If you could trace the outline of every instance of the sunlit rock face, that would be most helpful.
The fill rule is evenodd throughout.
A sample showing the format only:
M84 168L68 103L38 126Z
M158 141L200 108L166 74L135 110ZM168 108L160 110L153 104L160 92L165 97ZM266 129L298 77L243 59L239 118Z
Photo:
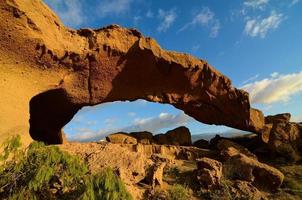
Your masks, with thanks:
M0 108L5 111L1 115L6 116L22 113L20 122L3 124L4 132L20 125L29 128L32 139L44 141L48 143L62 143L61 131L62 127L69 122L77 111L84 106L116 101L144 99L148 101L171 104L197 120L207 124L223 125L249 131L259 132L265 123L262 112L251 108L248 93L233 87L230 80L212 67L205 61L187 54L163 50L152 38L145 37L135 29L128 29L113 25L95 30L88 29L74 30L66 28L58 18L42 1L36 0L29 1L17 0L0 1L0 64L4 64L1 68L0 80L5 72L15 75L1 86L1 93L5 95L8 104L0 102ZM14 93L5 86L14 85L16 89ZM4 65L9 61L10 65Z

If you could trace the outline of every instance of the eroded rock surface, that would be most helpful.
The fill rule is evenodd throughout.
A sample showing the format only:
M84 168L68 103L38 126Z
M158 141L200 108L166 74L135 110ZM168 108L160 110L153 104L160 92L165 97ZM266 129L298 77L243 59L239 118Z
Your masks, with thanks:
M228 174L229 177L240 180L251 182L257 187L264 190L274 191L280 187L283 181L284 175L277 169L266 164L260 162L243 154L239 154L232 156L234 157L229 158L225 166L225 170Z
M144 99L148 101L171 104L202 123L224 125L244 130L259 132L264 124L262 113L250 107L248 93L233 87L230 80L212 67L205 61L187 54L163 50L154 39L145 37L135 29L128 29L113 25L95 30L89 29L72 30L65 27L54 13L40 0L25 1L21 0L7 0L0 2L0 62L1 66L0 70L0 90L5 100L11 103L0 102L1 119L1 134L18 127L23 127L24 132L28 131L29 109L30 111L30 134L33 139L44 141L48 143L60 143L60 131L63 126L68 123L79 109L84 106L116 101ZM13 93L10 89L12 85L20 87ZM18 116L18 121L8 116Z
M260 139L267 147L270 152L269 153L273 156L280 156L284 158L289 161L296 161L301 158L302 148L302 131L300 123L290 122L291 115L288 113L284 113L282 114L273 115L265 117L265 121L266 123L260 134Z
M198 181L203 187L210 188L216 187L220 185L222 176L222 163L213 159L207 158L199 158L201 159L197 159L197 179Z

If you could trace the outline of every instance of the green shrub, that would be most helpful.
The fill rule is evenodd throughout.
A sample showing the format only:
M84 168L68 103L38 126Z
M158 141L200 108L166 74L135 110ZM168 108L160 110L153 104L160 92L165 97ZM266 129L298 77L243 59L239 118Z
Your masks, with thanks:
M177 184L176 184L172 186L168 189L168 200L186 200L190 197L189 196L187 189L181 185Z
M118 178L110 168L106 168L108 169L103 170L103 172L96 175L92 176L85 180L86 190L83 196L83 200L100 200L130 200L132 199L131 195L127 192L125 187L121 180Z
M40 142L34 142L25 150L21 149L20 136L16 136L3 143L3 152L0 157L3 163L0 168L0 199L76 199L94 199L109 200L132 199L126 190L120 179L109 168L98 174L90 174L86 165L77 157L62 151L56 146L46 146Z

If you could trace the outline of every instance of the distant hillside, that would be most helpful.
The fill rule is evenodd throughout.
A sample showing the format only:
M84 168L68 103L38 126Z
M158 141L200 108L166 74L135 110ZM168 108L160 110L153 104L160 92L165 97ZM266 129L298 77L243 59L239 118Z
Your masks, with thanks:
M220 133L203 133L195 135L192 135L191 137L193 142L201 139L208 140L208 141L210 140L218 134L219 135L222 137L235 137L244 135L248 134L252 134L249 132L241 131L237 130L233 130L233 131L224 132Z

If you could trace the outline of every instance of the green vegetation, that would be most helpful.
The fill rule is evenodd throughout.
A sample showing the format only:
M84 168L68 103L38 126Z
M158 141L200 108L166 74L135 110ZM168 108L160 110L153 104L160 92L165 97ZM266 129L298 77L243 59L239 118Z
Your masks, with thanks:
M166 190L164 190L160 188L156 188L151 191L149 195L149 196L145 197L150 200L188 200L190 195L189 194L188 190L183 186L179 184L175 184L171 186Z
M221 185L219 188L213 189L205 189L201 188L197 193L197 196L201 198L202 199L221 200L229 200L236 199L236 198L232 196L230 190L231 192L231 182L227 180L222 180Z
M172 186L168 189L168 200L186 200L190 197L189 196L187 189L181 185L177 184L176 184Z
M126 190L124 185L111 169L107 169L97 174L90 174L88 168L78 157L69 155L68 153L62 151L56 146L46 146L42 143L38 142L34 142L26 149L21 148L20 136L15 136L6 141L2 146L3 151L0 157L1 166L0 167L0 199L18 200L37 199L75 199L92 200L96 199L105 200L128 200L133 199Z
M293 164L289 165L282 165L277 167L280 169L280 170L285 176L283 184L281 188L284 192L290 193L290 194L299 196L301 199L302 195L302 165L300 164Z

